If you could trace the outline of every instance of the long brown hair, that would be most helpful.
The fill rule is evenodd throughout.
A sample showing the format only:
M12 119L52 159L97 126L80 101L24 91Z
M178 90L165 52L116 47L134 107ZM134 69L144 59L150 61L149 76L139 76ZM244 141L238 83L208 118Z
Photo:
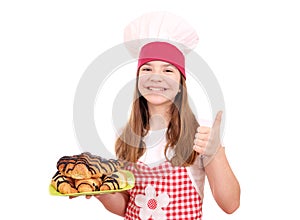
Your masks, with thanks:
M177 94L169 110L170 115L170 119L167 130L166 135L167 144L166 144L164 153L167 160L171 162L173 166L189 166L195 161L197 154L193 149L193 141L196 130L199 125L189 105L185 80L181 75L181 81L180 88L181 92ZM142 138L148 133L150 128L149 123L149 118L150 118L147 101L140 93L138 89L138 77L137 77L132 108L129 120L119 138L116 140L115 147L116 154L118 158L126 161L135 163L145 152L146 148ZM174 156L171 158L167 158L166 153L169 148L174 149Z

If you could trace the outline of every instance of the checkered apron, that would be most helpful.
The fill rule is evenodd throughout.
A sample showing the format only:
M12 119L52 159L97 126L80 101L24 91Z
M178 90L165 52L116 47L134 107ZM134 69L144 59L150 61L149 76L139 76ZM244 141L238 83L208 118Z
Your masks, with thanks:
M152 168L139 161L137 163L137 169L132 166L125 168L134 173L136 183L134 188L128 191L130 196L125 217L126 220L135 220L139 219L143 220L148 219L155 220L159 219L160 220L166 219L171 220L201 220L202 212L202 200L194 187L185 167L174 167L167 161L158 166Z

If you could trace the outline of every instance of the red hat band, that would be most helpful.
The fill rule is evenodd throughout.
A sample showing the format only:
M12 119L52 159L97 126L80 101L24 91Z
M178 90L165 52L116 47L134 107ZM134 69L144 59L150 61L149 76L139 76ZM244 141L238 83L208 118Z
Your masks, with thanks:
M144 64L151 61L158 60L170 63L171 64L178 68L179 72L180 71L184 78L186 78L185 69L185 59L183 54L178 48L171 44L166 42L152 42L143 46L141 50L140 51L138 63L138 69Z

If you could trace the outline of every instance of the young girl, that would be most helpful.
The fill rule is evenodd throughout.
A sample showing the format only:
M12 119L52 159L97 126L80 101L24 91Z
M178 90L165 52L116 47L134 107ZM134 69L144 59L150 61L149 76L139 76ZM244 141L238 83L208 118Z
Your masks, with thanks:
M201 219L205 175L207 176L213 196L220 207L227 213L232 213L239 207L240 197L240 189L239 184L227 161L225 151L220 142L220 125L222 112L218 113L211 128L199 125L188 103L184 57L183 53L171 43L157 41L146 44L141 50L139 56L135 91L133 104L129 120L116 141L115 147L117 157L128 162L126 169L134 173L135 179L135 187L127 192L99 195L94 196L110 211L127 219Z

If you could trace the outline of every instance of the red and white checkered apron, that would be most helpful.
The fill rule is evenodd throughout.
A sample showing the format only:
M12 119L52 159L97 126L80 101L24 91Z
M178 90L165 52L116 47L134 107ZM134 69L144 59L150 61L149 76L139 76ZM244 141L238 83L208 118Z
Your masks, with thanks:
M202 212L202 201L194 186L193 185L191 180L185 167L174 167L167 161L158 166L152 168L139 161L137 163L137 169L132 166L125 168L134 173L135 179L135 187L128 191L130 196L125 217L126 220L149 219L154 220L158 219L161 220L165 219L172 220L201 220ZM153 196L148 197L151 192Z

